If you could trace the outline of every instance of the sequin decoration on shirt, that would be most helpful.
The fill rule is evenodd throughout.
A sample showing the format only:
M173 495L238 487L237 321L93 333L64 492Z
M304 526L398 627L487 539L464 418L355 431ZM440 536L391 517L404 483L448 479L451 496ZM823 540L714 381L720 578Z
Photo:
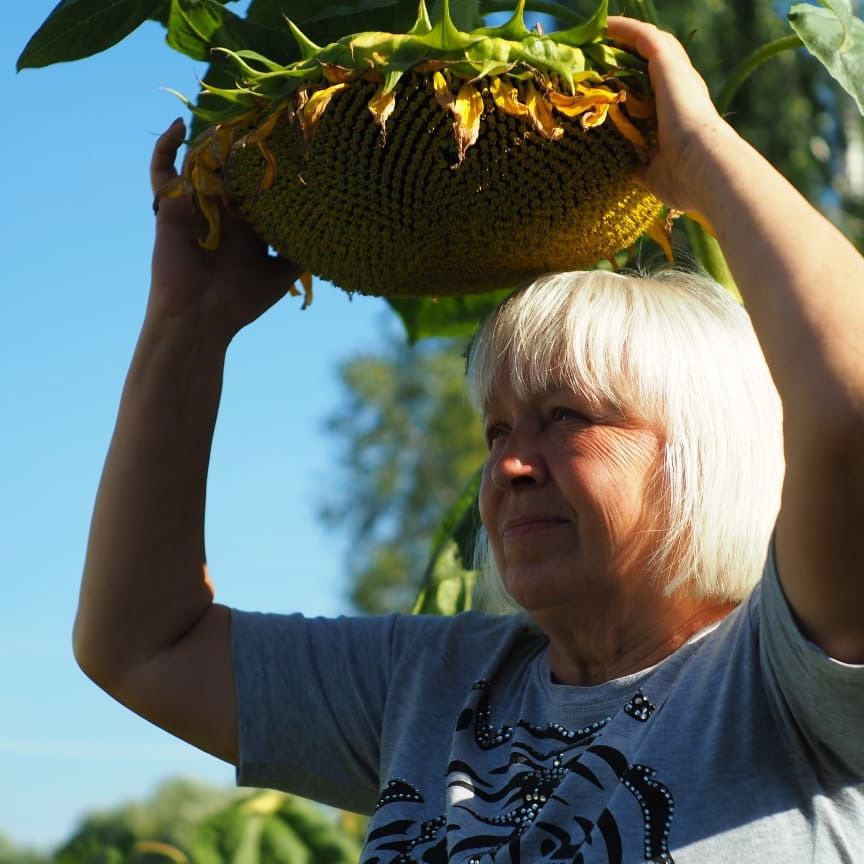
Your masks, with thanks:
M446 813L430 815L423 793L406 779L391 778L382 791L362 860L363 864L530 864L543 861L555 862L624 864L624 843L617 815L625 808L641 815L641 849L627 852L629 861L635 852L649 862L674 863L667 843L674 812L673 796L648 765L632 764L615 744L616 735L609 733L616 724L648 724L656 706L639 690L614 717L601 718L582 728L568 728L558 723L539 725L523 720L495 725L488 682L482 680L474 684L470 697L456 724L446 779ZM388 821L388 810L393 804L399 812Z

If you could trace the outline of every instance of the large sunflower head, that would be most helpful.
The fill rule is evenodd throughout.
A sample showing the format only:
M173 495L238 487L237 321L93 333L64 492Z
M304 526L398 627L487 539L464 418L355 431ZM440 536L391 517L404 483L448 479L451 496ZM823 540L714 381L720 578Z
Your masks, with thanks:
M214 249L219 243L221 207L240 213L277 252L350 292L398 297L459 295L517 286L547 272L585 268L633 244L641 233L656 226L662 205L629 177L634 161L646 158L654 133L654 109L643 61L602 42L608 0L581 26L549 34L525 28L522 1L506 24L462 32L453 23L446 0L434 24L421 0L417 21L407 33L359 32L322 47L312 43L289 21L301 58L283 66L251 51L225 52L238 73L236 89L204 88L227 101L224 111L192 110L213 126L189 151L183 175L159 193L168 196L192 194L210 226L202 245Z

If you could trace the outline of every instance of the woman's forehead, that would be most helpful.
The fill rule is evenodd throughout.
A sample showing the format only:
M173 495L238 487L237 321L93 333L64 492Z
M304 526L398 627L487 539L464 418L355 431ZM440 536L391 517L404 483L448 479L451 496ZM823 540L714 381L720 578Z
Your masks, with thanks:
M545 381L530 381L511 374L506 367L498 370L487 392L484 404L484 413L510 402L534 403L538 404L559 399L568 403L598 409L611 409L620 407L598 397L587 388L550 376Z

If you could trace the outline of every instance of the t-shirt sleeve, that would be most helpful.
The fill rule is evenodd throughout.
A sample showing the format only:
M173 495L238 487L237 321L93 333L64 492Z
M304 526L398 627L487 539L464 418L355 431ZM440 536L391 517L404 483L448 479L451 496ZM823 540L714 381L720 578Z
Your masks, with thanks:
M864 778L864 665L852 665L833 659L803 635L795 620L779 579L772 541L758 596L761 662L766 671L769 687L776 686L776 697L781 715L788 732L796 737L820 766L825 780L856 778Z
M357 812L371 812L377 799L379 779L380 737L390 671L394 616L362 618L306 618L302 616L232 611L232 642L240 756L237 772L237 784L280 789Z

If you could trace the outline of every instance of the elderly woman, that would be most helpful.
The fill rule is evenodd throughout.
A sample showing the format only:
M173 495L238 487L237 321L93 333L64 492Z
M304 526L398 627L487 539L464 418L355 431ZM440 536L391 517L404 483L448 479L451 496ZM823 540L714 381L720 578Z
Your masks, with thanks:
M76 629L76 655L88 675L129 707L197 746L237 765L240 783L281 788L373 815L364 862L419 862L854 861L864 855L864 665L864 579L864 262L851 245L718 116L679 42L649 25L613 17L608 35L647 57L659 109L659 149L637 178L670 206L701 211L712 222L753 320L704 279L678 274L647 281L603 273L554 275L510 298L475 339L469 376L490 445L480 500L490 564L520 614L323 620L243 613L214 604L202 547L205 477L226 347L234 334L280 298L296 273L236 224L216 253L197 248L198 225L184 201L164 201L159 213L151 296L98 495ZM170 178L182 127L177 123L160 139L152 162L155 188Z

